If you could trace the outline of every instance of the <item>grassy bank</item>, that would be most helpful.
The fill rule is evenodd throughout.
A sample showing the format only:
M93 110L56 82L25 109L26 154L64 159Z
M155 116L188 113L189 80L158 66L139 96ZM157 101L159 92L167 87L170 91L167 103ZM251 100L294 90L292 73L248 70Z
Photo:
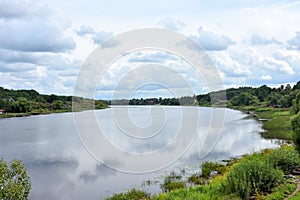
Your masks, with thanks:
M207 163L202 166L202 174L197 174L193 175L187 180L180 180L180 175L170 181L165 181L170 179L169 175L166 177L162 187L163 192L153 196L145 192L134 189L120 194L116 194L110 197L106 198L106 200L142 200L159 200L204 199L259 199L264 199L268 200L275 199L279 200L287 197L295 191L296 185L297 177L287 177L283 174L290 174L292 171L300 166L300 160L299 155L292 146L286 146L286 145L278 149L266 149L259 153L255 153L251 155L246 155L239 159L231 161L226 164L214 163ZM168 186L169 190L164 190L168 184L172 184L172 188ZM193 184L190 183L191 179Z
M7 118L18 117L22 117L34 115L43 115L47 114L62 113L73 112L73 110L71 109L57 109L53 110L47 109L35 109L30 112L22 113L6 113L0 114L0 118ZM95 108L96 110L100 109L104 109L110 107L107 105L102 105L104 106L99 106ZM83 108L82 110L84 110Z
M261 133L264 138L273 139L293 140L293 132L291 124L291 119L292 115L289 108L275 108L271 107L253 106L243 106L241 107L233 107L233 109L236 109L244 111L250 114L262 122L263 124L262 128L266 131L262 133Z

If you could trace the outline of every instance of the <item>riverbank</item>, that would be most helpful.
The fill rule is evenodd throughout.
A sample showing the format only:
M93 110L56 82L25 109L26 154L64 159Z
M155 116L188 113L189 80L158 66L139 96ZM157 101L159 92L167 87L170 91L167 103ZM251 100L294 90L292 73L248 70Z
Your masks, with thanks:
M284 199L293 194L298 197L299 193L293 193L297 188L299 178L295 175L290 175L296 168L300 167L300 160L299 155L292 146L285 145L278 149L268 149L264 150L259 153L254 153L250 155L246 155L239 159L231 160L225 164L209 163L202 165L202 173L193 175L186 181L180 179L180 175L172 175L176 178L170 180L170 176L166 176L165 181L162 185L162 188L168 188L168 190L152 196L145 192L134 189L123 193L114 195L105 199L108 200L138 200L142 199L147 200L162 200L185 199L264 199L268 200L275 199Z
M261 133L262 136L267 139L280 139L290 141L294 140L293 139L293 132L291 124L291 119L292 115L289 108L275 108L271 107L253 106L241 106L237 107L231 107L234 109L240 110L249 114L256 118L257 120L261 121L263 125L262 127L265 131Z
M0 114L0 118L8 118L19 117L23 117L35 115L44 115L49 114L62 113L75 112L71 109L58 109L54 110L46 109L35 109L30 112L22 113L4 113ZM103 106L95 108L97 110L102 109L109 108L109 106ZM82 110L84 110L83 108Z

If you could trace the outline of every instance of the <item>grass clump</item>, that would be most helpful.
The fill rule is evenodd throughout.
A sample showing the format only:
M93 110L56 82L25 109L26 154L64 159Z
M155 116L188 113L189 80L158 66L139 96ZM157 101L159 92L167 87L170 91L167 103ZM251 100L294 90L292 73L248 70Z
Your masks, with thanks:
M181 182L182 176L178 174L177 174L174 172L171 173L171 174L165 177L164 182L161 186L162 191L167 192L169 192L173 190L184 188L187 186L185 184L182 180Z
M270 193L274 187L278 185L281 180L283 175L282 171L275 169L266 161L258 160L252 159L254 160L246 160L239 163L233 167L229 173L223 186L225 192L229 194L233 193L243 199L248 199L252 196L256 196L265 193Z
M274 188L273 192L265 197L264 200L281 200L287 197L296 189L296 185L292 183L284 182L284 183ZM299 197L298 199L300 199Z
M150 194L147 193L143 191L135 189L133 189L123 193L115 194L113 196L105 198L105 200L150 200Z
M293 147L289 146L282 146L281 148L273 150L272 151L267 157L267 159L274 168L282 170L285 174L289 174L292 173L293 170L300 167L300 158L298 153Z
M204 162L201 167L202 167L202 175L200 175L204 178L208 179L213 171L214 172L215 172L219 174L223 174L226 170L226 166L222 164L214 162L206 161L208 162Z

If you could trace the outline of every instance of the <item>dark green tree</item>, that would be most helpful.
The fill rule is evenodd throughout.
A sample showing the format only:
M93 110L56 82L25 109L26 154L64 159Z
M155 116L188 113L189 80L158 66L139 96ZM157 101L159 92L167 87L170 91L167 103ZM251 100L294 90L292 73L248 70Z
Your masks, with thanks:
M231 100L231 104L234 106L241 106L256 105L258 102L258 98L255 96L247 92L243 92L245 93L241 93L241 94L236 96Z
M265 85L264 85L256 89L255 90L255 94L258 98L260 102L263 102L271 92L272 89L268 87Z
M300 92L298 92L294 100L293 101L292 113L297 114L300 110Z
M296 89L300 90L300 81L299 81L294 85L292 90L296 90Z
M11 162L9 167L8 164L2 159L0 159L0 199L7 200L22 200L29 199L30 190L31 188L31 182L29 176L28 176L25 168L22 164L20 160L16 160Z
M13 112L18 113L23 113L30 112L31 110L31 103L24 97L18 97L16 102L11 103L11 108L9 109Z
M298 114L292 118L291 123L292 123L292 127L294 132L294 143L298 152L300 153L300 112L298 112Z
M64 102L61 100L54 100L52 104L52 109L57 110L63 109L64 107Z

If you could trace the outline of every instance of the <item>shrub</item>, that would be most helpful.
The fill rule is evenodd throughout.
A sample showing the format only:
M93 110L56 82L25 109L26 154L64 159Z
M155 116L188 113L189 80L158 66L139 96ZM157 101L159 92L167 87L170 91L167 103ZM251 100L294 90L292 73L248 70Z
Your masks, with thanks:
M114 196L108 197L107 196L106 200L145 200L150 199L150 195L147 193L146 192L134 189L128 191L127 192L118 194L116 194L112 195Z
M188 177L188 182L193 184L196 185L201 185L205 184L205 182L204 178L197 174L194 174Z
M273 150L268 156L268 160L273 167L276 168L280 169L286 174L288 174L292 172L292 171L300 166L300 159L299 155L296 150L293 147L287 146L277 149Z
M168 192L172 190L183 188L185 188L185 183L181 181L180 181L182 177L182 176L177 174L174 172L171 173L171 174L165 177L164 182L165 183L161 184L161 188L164 192Z
M297 151L300 153L300 112L292 118L291 122L294 133L294 142L296 146Z
M25 167L22 165L20 160L16 160L11 162L9 167L8 164L2 159L0 159L0 199L12 199L16 200L21 199L28 199L31 187L31 182L29 177L27 174Z
M202 169L202 177L207 178L205 179L209 178L210 175L212 171L217 171L219 173L223 174L225 170L225 166L221 164L214 162L210 162L208 161L202 164L202 166L201 171Z
M175 181L177 182L172 182L165 184L164 185L164 190L165 192L169 192L173 190L181 189L186 187L185 183L182 181Z
M269 192L277 185L280 180L282 176L282 172L279 170L273 168L267 161L256 160L247 160L243 161L232 168L226 179L225 183L223 183L223 187L227 193L232 193L237 195L243 199L247 199L251 196L260 194L265 192Z

